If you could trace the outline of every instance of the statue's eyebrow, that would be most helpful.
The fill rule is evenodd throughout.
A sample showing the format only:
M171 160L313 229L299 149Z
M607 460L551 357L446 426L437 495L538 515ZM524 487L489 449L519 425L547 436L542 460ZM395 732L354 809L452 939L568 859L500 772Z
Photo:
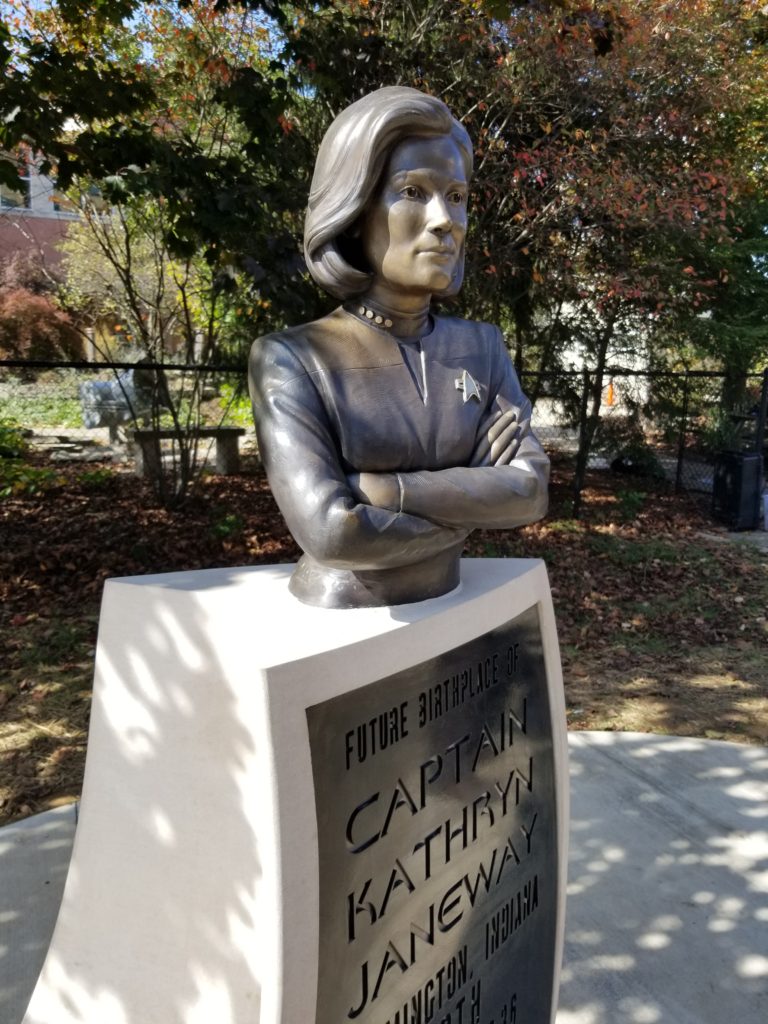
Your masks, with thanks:
M390 181L393 185L398 185L407 183L410 178L415 184L419 184L426 180L432 182L430 175L431 168L411 168L397 171L391 176ZM456 179L449 179L444 186L446 190L457 189L466 192L470 189L466 180Z

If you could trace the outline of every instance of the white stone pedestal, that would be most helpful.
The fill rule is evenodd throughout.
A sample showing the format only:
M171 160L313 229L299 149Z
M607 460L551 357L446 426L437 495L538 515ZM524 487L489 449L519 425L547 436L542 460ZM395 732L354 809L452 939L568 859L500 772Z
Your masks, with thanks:
M380 965L383 922L360 921L375 940L369 954L366 936L334 951L319 879L344 892L344 856L327 864L336 834L329 831L335 801L350 833L347 849L382 827L360 813L353 824L342 800L354 772L345 766L348 730L336 734L334 699L363 697L371 683L396 675L395 687L408 686L407 670L429 663L536 608L540 622L548 704L553 731L555 871L545 884L556 889L555 961L558 965L563 935L567 811L565 719L557 642L545 568L538 560L465 560L460 589L439 599L393 608L330 611L302 606L286 590L291 566L212 570L108 581L102 610L84 792L69 875L54 936L23 1024L305 1024L326 1018L318 1004L318 962L352 962L352 975L369 955L372 979ZM449 790L441 791L434 810L390 798L386 772L402 761L403 786L413 787L408 743L418 740L416 691L407 712L411 735L358 768L362 786L381 786L365 806L393 807L388 833L452 815ZM401 989L402 1003L421 985L418 971L451 958L420 939L425 958L408 969L390 962L376 1004L370 1003L358 1022L399 1020L389 1008ZM428 881L394 884L388 921L397 926L398 900L421 921L420 893L438 884L436 867ZM443 897L437 940L457 944L471 916L465 893L462 924ZM477 807L484 843L512 834L512 802L507 819ZM435 725L444 741L469 709L455 707ZM474 854L465 826L464 845L449 867L463 871ZM455 1023L460 1019L446 994L433 1020ZM478 748L476 760L496 760L491 737ZM425 787L439 774L435 758L424 771ZM484 1003L481 1020L491 1024L494 1008ZM389 877L390 862L382 851L381 870ZM518 730L518 755L526 751ZM311 751L307 709L314 734ZM326 745L331 762L320 758Z

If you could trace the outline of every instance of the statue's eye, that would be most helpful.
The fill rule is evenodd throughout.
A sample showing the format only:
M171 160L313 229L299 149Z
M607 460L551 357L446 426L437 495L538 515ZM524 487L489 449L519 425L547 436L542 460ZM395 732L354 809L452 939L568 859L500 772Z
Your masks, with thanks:
M417 186L411 185L407 185L400 190L400 194L403 198L415 200L421 198L421 193Z

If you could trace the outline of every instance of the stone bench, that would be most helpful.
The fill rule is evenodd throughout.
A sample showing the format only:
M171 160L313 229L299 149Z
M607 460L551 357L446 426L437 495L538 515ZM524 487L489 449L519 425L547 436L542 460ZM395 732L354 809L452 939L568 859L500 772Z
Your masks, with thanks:
M167 404L160 399L160 393L151 370L139 364L109 380L89 380L80 384L79 391L84 426L88 429L108 427L110 443L118 441L118 428L134 422L148 422L153 410L168 409Z
M203 427L193 431L191 436L198 439L213 439L215 443L215 462L216 472L222 475L229 475L239 472L240 466L238 439L246 433L245 428L233 427ZM173 429L135 429L131 436L137 447L136 460L136 475L153 476L160 472L160 440L179 439L180 433Z

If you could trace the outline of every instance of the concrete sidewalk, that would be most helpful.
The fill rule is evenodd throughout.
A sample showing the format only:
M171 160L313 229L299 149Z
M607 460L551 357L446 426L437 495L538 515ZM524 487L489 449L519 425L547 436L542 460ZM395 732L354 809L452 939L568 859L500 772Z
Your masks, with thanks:
M764 1024L768 1019L768 748L641 734L584 733L570 734L572 790L571 843L565 953L558 1024Z
M19 1024L44 960L57 915L67 873L77 820L77 806L72 804L22 820L0 830L0 1024Z
M768 749L710 741L645 735L581 732L570 735L572 793L570 876L565 955L558 1024L762 1024L768 1020ZM45 953L61 895L76 824L74 806L33 817L0 830L0 1024L19 1024Z
M761 530L729 531L723 530L718 532L708 531L701 531L698 535L703 539L711 541L733 543L755 547L763 552L768 553L768 532Z

